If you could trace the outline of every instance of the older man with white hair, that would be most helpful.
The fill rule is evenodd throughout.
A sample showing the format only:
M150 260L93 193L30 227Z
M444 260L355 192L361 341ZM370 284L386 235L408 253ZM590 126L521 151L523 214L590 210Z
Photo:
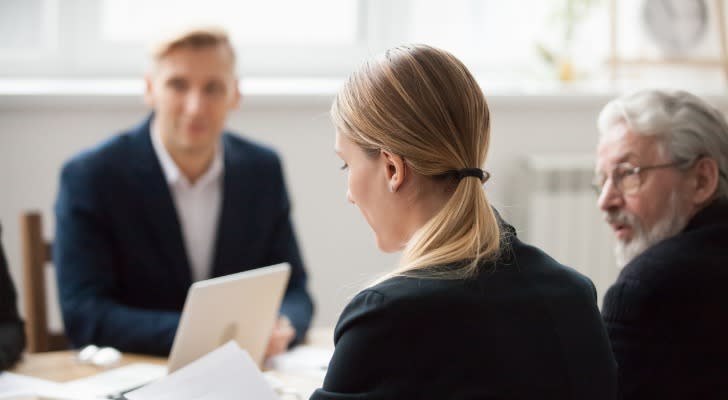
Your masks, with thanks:
M621 390L625 399L649 399L728 398L728 123L719 111L694 95L681 91L644 90L614 100L605 106L599 117L600 138L598 147L595 186L599 194L598 204L617 239L616 251L618 262L623 268L616 282L606 293L602 311L620 370Z

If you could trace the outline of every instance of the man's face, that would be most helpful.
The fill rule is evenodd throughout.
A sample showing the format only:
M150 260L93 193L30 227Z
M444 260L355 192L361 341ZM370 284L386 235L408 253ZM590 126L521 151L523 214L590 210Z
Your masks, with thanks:
M195 48L184 47L175 49L158 61L146 78L146 101L155 111L155 126L160 132L162 141L167 149L173 156L178 155L208 154L213 151L224 128L227 114L239 104L240 96L234 71L234 64L227 48L220 46L211 47Z
M605 214L606 221L614 230L617 241L616 251L619 265L623 266L640 253L658 242L676 234L683 229L687 221L689 203L686 198L686 179L683 173L673 167L650 169L638 173L640 183L639 188L628 193L619 190L615 185L612 172L617 165L636 167L645 167L669 163L673 161L661 149L658 138L634 134L623 124L615 126L601 138L597 153L597 174L604 174L608 177L599 196L598 206Z

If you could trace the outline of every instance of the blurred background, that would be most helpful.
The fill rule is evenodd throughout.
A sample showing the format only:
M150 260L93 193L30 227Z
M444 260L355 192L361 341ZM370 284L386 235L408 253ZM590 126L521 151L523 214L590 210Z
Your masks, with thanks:
M478 78L492 111L492 144L486 167L493 177L485 186L490 200L517 229L521 238L540 246L560 261L592 277L601 297L619 272L614 263L611 236L596 208L596 197L588 186L592 176L597 114L610 98L643 87L680 88L695 92L722 109L727 109L725 14L722 0L433 0L257 0L0 0L0 222L13 280L23 296L18 219L21 212L33 209L42 212L46 237L53 238L53 208L60 166L72 155L135 124L149 112L142 102L144 72L148 65L148 44L171 29L193 24L215 24L228 28L238 52L243 102L227 123L231 129L276 148L282 157L293 206L293 217L317 307L314 325L332 325L350 297L378 275L396 265L398 254L380 254L367 224L345 199L346 181L333 150L333 129L327 114L332 99L348 73L366 59L396 44L417 42L442 47L459 57ZM62 327L54 297L50 296L51 326Z

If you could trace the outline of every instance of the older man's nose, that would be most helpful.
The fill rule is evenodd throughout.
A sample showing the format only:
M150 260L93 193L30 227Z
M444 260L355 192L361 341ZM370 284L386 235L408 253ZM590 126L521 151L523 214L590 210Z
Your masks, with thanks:
M601 210L606 211L613 210L622 206L624 202L623 194L615 187L612 180L608 179L605 183L598 198L598 205Z

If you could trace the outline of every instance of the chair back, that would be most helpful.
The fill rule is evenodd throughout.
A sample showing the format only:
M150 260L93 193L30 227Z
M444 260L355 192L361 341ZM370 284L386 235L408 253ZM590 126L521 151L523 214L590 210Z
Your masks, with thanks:
M48 326L46 283L46 266L51 262L52 244L43 238L42 222L40 212L23 212L20 218L20 224L23 264L23 274L24 282L23 301L25 312L25 321L27 345L26 350L31 353L68 349L68 341L64 333L51 333Z

